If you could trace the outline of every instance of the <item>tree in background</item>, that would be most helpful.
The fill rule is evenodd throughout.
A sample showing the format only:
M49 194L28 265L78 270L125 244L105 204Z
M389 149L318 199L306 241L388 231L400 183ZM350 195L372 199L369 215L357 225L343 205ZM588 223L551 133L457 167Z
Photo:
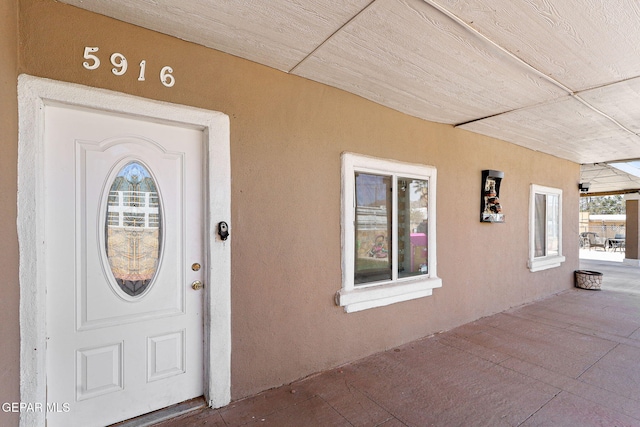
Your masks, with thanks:
M626 206L624 198L622 195L612 195L610 196L601 196L593 197L589 196L580 198L580 212L588 212L593 215L600 214L626 214Z

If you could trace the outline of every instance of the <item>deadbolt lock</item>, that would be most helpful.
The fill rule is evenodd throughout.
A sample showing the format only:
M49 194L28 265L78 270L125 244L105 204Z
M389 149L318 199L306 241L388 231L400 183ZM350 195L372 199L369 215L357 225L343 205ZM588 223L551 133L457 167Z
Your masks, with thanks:
M203 283L199 280L197 280L193 282L191 286L193 290L199 290L203 288L204 287Z

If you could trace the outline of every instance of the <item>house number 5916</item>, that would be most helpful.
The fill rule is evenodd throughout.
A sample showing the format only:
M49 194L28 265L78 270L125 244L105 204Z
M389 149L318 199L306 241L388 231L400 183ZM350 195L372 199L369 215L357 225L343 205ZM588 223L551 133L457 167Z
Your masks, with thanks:
M84 68L88 70L94 70L100 67L101 63L100 58L95 54L99 51L99 47L85 47L83 56L85 60L83 63ZM110 56L110 62L113 67L111 70L114 75L121 76L125 74L129 67L128 61L124 55L116 52ZM175 78L173 75L173 68L169 66L165 66L160 70L159 77L162 84L167 87L172 87L175 83ZM146 65L146 60L142 60L139 64L139 70L138 81L145 81Z

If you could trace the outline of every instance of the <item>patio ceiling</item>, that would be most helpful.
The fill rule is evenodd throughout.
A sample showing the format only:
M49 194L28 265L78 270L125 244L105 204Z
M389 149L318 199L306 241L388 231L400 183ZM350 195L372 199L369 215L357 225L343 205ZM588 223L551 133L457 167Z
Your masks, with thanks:
M635 0L565 0L552 3L546 0L363 0L64 0L60 1L244 58L353 93L407 114L486 135L585 165L582 171L609 171L608 162L640 158L640 3ZM598 191L638 190L640 183L630 179L628 183L608 186L604 180Z
M581 182L590 183L589 191L584 195L624 194L623 193L637 192L640 187L640 177L635 174L629 173L607 164L589 164L581 166Z

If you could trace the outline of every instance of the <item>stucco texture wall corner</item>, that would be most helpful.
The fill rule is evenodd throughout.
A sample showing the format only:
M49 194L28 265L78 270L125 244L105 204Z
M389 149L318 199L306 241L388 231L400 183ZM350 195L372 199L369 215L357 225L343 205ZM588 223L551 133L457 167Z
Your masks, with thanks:
M19 375L19 352L20 348L19 325L18 249L16 228L17 160L18 121L17 112L18 36L18 2L14 0L0 0L0 65L0 164L0 217L4 219L0 225L0 240L2 244L0 251L0 270L2 274L0 280L0 351L0 403L20 401ZM0 416L0 425L18 425L18 414L1 411Z
M577 267L577 249L570 245L577 230L578 165L458 129L413 118L333 88L49 0L22 0L22 72L227 113L231 121L232 339L232 399L237 399L416 339L571 287L571 272ZM438 171L437 205L438 273L444 284L429 297L348 314L332 300L341 286L340 199L340 154L346 151L389 159L435 166ZM564 218L565 262L560 268L533 274L527 269L528 197L530 183L561 188L565 191ZM121 52L134 64L144 57L151 63L175 66L176 86L167 89L158 82L137 82L137 72L117 77L105 66L95 72L82 68L84 46L99 46L104 53ZM502 198L507 220L503 225L479 223L479 186L483 168L505 171Z

